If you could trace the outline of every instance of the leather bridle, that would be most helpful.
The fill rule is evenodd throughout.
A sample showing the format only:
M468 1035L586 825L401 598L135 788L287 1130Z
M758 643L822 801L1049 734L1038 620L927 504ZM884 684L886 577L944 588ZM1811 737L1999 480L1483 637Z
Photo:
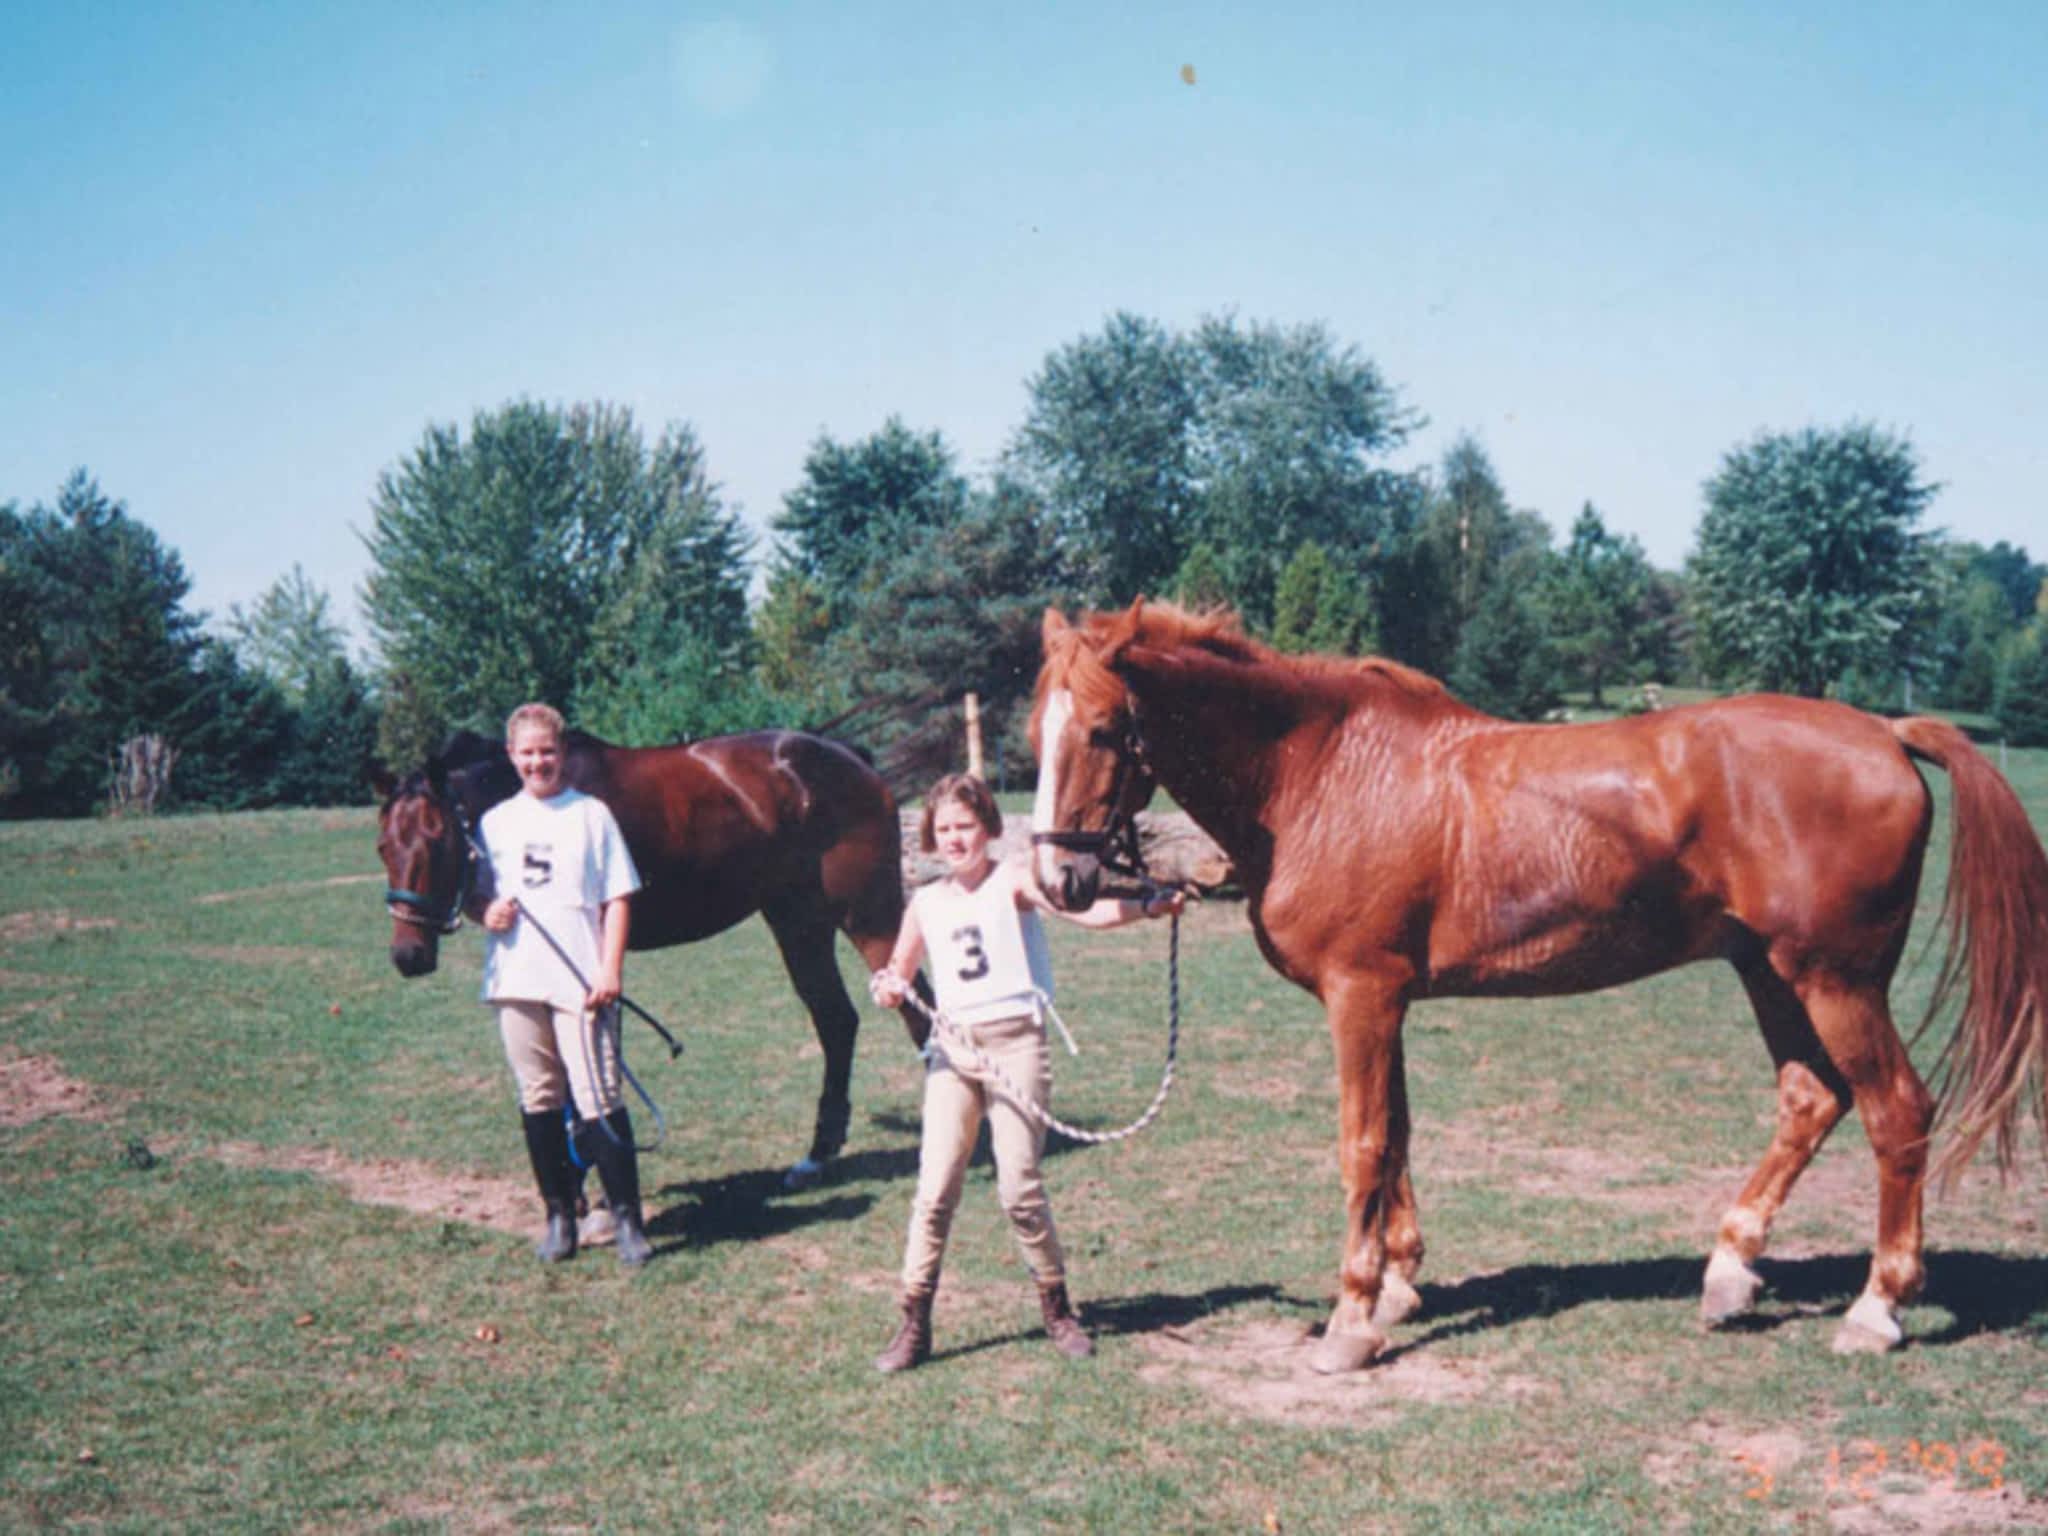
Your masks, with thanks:
M1144 864L1136 817L1155 783L1146 759L1133 711L1126 710L1115 744L1115 764L1107 800L1110 810L1104 826L1100 830L1058 829L1033 832L1032 845L1045 846L1095 857L1103 870L1145 883L1151 880Z
M445 842L446 828L453 827L463 849L455 888L445 908L436 901L431 891L422 893L388 885L383 896L390 917L415 928L432 930L444 935L457 931L464 923L463 911L475 886L481 856L475 837L460 806L442 803L442 796L430 789L423 793L444 812L444 834L436 843L436 852Z

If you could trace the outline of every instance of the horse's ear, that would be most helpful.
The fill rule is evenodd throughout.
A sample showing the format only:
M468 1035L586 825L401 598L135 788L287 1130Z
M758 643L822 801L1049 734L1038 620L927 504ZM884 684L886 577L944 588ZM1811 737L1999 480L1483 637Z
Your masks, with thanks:
M1123 652L1138 639L1142 631L1146 599L1141 595L1134 599L1130 607L1112 621L1097 650L1098 658L1103 665L1114 671Z
M428 760L424 767L429 786L436 796L443 796L447 793L449 765L444 756L436 755Z
M369 786L380 801L389 799L397 788L398 780L396 775L382 763L373 761L369 766L367 777Z
M1068 632L1070 627L1065 617L1056 606L1047 606L1042 619L1041 634L1043 644L1048 648L1061 636Z

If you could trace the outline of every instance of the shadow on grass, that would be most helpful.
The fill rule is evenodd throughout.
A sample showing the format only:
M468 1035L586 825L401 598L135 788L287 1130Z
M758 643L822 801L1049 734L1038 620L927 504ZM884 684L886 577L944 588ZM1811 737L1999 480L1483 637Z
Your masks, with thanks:
M783 1169L750 1170L702 1180L663 1184L656 1199L645 1202L650 1208L658 1203L665 1207L648 1219L647 1232L660 1248L700 1248L726 1242L773 1237L822 1222L840 1222L858 1219L872 1209L874 1198L866 1193L836 1195L820 1201L794 1198L782 1188Z
M754 1169L701 1180L664 1184L647 1203L667 1206L648 1220L649 1237L669 1247L703 1247L723 1242L775 1236L816 1223L857 1219L872 1208L876 1198L867 1192L840 1194L821 1200L804 1198L835 1186L916 1178L918 1172L920 1123L916 1119L891 1112L869 1115L872 1128L909 1139L907 1143L839 1156L826 1165L821 1181L804 1191L783 1189L784 1168ZM970 1165L984 1168L992 1164L988 1127L984 1121ZM1057 1135L1050 1137L1043 1157L1048 1160L1083 1148Z
M1183 1327L1249 1302L1282 1299L1278 1286L1264 1285L1214 1287L1199 1293L1177 1294L1154 1292L1129 1297L1077 1302L1077 1309L1088 1331L1097 1337L1143 1335L1171 1327ZM1040 1327L1031 1328L977 1339L951 1348L934 1349L933 1361L970 1356L985 1351L1044 1338Z
M1688 1255L1569 1265L1525 1265L1448 1284L1420 1284L1426 1332L1400 1340L1384 1359L1446 1339L1553 1316L1595 1302L1670 1301L1675 1305L1696 1303L1704 1273L1704 1262ZM2048 1258L1967 1251L1931 1251L1927 1256L1928 1281L1920 1301L1949 1313L1952 1320L1937 1330L1908 1336L1916 1347L1949 1344L1978 1335L2048 1327ZM1773 1260L1767 1256L1756 1264L1766 1284L1756 1312L1723 1325L1728 1331L1767 1332L1818 1314L1845 1312L1868 1280L1869 1258L1862 1253Z

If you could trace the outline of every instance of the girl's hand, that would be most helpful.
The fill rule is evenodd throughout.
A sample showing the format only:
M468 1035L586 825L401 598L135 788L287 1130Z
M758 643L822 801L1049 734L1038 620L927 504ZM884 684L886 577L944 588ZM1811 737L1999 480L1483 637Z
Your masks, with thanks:
M893 1008L900 1005L909 992L909 983L892 968L885 967L871 974L870 983L870 994L875 1003L882 1007Z
M514 926L519 909L516 899L507 897L494 900L486 907L483 918L483 926L491 932L502 933L509 931Z
M1186 904L1186 893L1179 886L1152 890L1143 900L1141 908L1143 917L1152 918L1183 912Z

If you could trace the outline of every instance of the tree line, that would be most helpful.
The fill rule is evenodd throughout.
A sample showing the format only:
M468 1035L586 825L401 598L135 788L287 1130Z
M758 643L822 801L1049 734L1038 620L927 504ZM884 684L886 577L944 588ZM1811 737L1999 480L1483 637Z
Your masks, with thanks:
M831 726L912 778L955 738L958 701L978 693L1007 777L1024 777L1022 731L1045 605L1118 606L1141 594L1230 607L1279 650L1386 654L1440 676L1469 703L1513 718L1540 719L1580 693L1596 707L1647 707L1646 683L1833 694L1877 708L1940 706L1983 713L2015 744L2048 743L2047 571L2019 547L1948 541L1924 522L1938 495L1907 440L1864 423L1765 432L1730 449L1703 489L1701 519L1684 570L1660 571L1590 503L1563 535L1512 501L1479 441L1463 436L1428 470L1390 467L1421 421L1368 359L1322 330L1211 318L1184 332L1124 313L1051 353L1028 382L1026 415L992 468L969 476L941 432L892 419L864 439L816 438L761 547L723 496L692 427L672 423L651 438L619 407L514 401L456 425L435 425L380 475L370 500L369 571L360 595L373 659L354 663L325 593L296 567L214 629L184 605L190 586L177 555L80 469L47 505L0 504L0 815L77 815L134 796L135 763L164 763L163 803L222 808L360 800L369 762L416 763L457 726L489 730L522 698L559 700L575 724L620 741L649 742L770 724Z

